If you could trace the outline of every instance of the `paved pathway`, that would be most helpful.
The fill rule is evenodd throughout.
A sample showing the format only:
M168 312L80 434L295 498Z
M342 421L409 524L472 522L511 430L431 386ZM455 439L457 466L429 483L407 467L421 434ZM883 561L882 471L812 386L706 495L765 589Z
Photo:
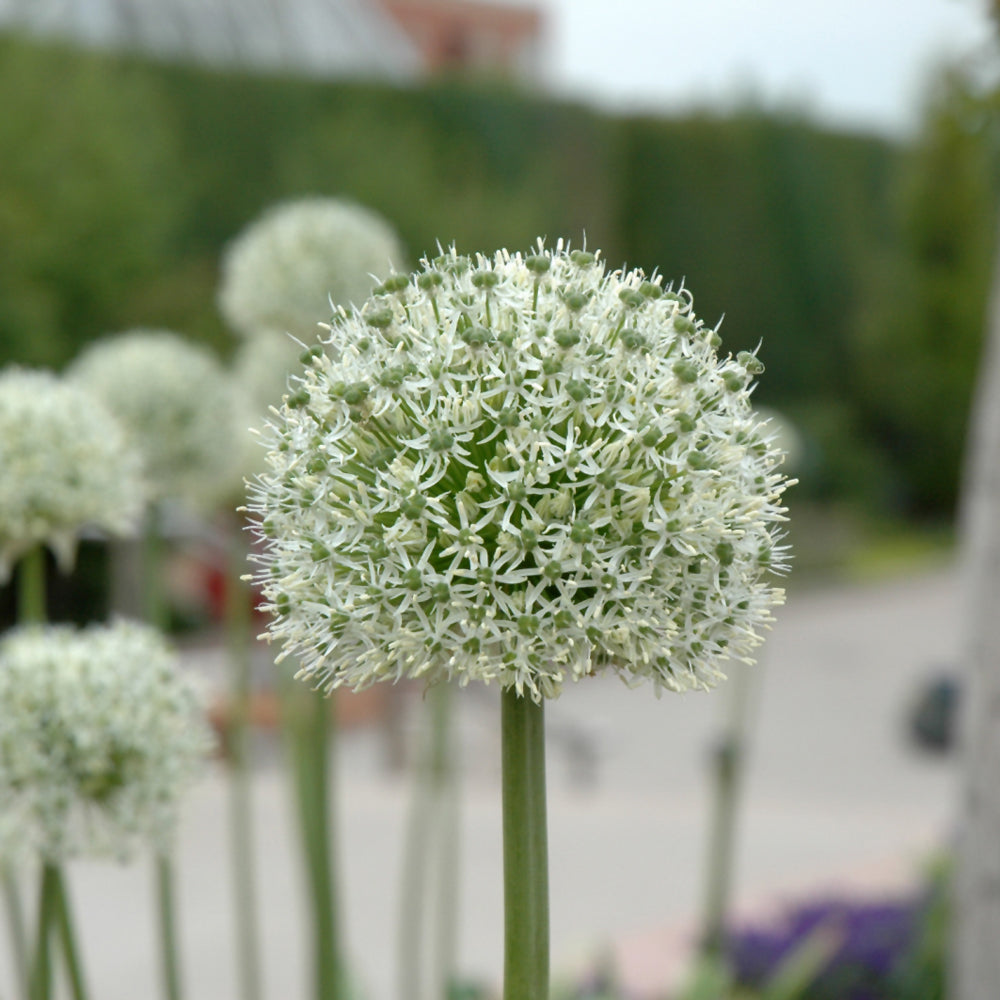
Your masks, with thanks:
M926 855L948 838L953 810L955 762L916 754L906 743L903 719L918 685L935 667L956 662L959 606L954 573L945 570L889 583L796 592L780 615L757 675L754 741L742 816L736 890L739 907L756 911L791 895L833 887L882 888L911 878ZM548 708L553 962L556 973L578 968L601 950L614 950L627 985L640 992L660 989L676 976L699 904L707 813L707 752L727 711L728 691L659 699L609 678L578 684ZM379 734L369 729L345 733L337 765L345 926L354 967L371 1000L397 1000L393 964L401 843L409 796L408 783L384 770ZM460 967L468 976L498 982L502 963L497 693L480 689L463 692L459 714L465 772L461 819ZM187 1000L236 1000L223 773L215 768L194 792L185 816L179 862ZM102 1000L132 1000L156 997L149 867L80 864L71 873L93 996ZM287 790L274 755L265 753L255 784L266 998L276 1000L306 998L301 888ZM0 997L11 996L5 934L0 937ZM412 703L407 718L419 719L419 702Z

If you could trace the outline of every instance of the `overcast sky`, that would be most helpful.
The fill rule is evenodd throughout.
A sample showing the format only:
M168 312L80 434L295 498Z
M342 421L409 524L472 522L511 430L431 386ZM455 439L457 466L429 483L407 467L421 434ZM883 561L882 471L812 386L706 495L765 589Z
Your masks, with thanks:
M670 111L696 103L733 104L749 92L766 104L798 107L827 122L899 134L914 124L929 70L941 59L983 52L991 34L986 0L662 0L533 0L546 14L548 29L548 80L557 91L613 107Z

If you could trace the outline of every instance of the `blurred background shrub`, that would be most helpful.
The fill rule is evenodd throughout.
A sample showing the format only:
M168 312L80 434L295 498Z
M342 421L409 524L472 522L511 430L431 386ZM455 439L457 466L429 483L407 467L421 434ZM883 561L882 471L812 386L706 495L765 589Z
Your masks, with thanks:
M760 402L782 411L800 430L806 443L795 501L814 500L853 507L873 516L946 521L954 507L972 381L981 341L993 245L999 135L991 102L958 73L943 76L927 107L923 132L910 144L824 129L800 117L746 110L668 118L614 116L518 90L509 84L442 78L410 88L222 72L29 43L7 35L0 44L0 359L62 368L91 338L136 325L176 328L227 355L236 347L216 309L221 248L248 222L275 201L311 194L345 196L369 206L395 224L413 259L453 241L466 251L527 247L539 235L602 247L611 265L638 265L689 285L706 322L720 320L726 350L752 349L763 339Z

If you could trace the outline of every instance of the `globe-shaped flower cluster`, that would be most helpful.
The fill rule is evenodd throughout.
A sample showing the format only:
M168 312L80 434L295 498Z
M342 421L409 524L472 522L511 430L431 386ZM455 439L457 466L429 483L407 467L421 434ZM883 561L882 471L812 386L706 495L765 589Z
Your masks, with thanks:
M269 331L290 334L311 345L319 333L318 324L331 316L331 302L344 305L363 302L371 292L376 276L402 264L404 254L398 237L390 225L377 213L358 204L333 198L312 197L273 206L232 241L223 257L219 305L225 320L240 334L251 337Z
M57 861L79 855L126 855L140 845L166 847L174 829L180 798L198 772L211 743L198 695L190 682L176 670L175 658L158 632L144 625L123 622L77 630L68 627L18 628L0 640L0 760L0 860L32 856Z
M212 504L236 476L239 409L232 380L220 363L205 349L170 331L141 329L99 340L83 351L71 369L71 376L103 401L120 420L135 447L141 452L153 499L178 499L195 504Z
M0 374L0 581L6 578L13 562L24 552L42 543L50 547L66 570L72 563L80 531L93 526L114 534L129 534L136 528L145 500L138 453L128 447L121 427L99 401L81 389L47 372L10 368Z
M768 581L772 571L784 569L781 454L749 404L751 387L762 366L754 354L718 357L719 336L694 317L690 296L638 271L608 272L597 254L539 245L535 253L468 258L450 249L410 276L392 275L358 311L340 311L265 433L270 469L252 488L251 510L263 545L258 576L273 617L269 634L302 659L302 673L327 688L407 677L492 681L539 699L557 695L563 683L604 668L675 691L713 684L725 657L748 659L783 592Z

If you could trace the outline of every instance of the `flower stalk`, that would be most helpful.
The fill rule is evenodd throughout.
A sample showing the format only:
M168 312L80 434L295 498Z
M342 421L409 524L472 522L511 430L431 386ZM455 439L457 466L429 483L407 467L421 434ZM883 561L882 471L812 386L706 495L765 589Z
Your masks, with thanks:
M41 624L46 620L46 564L44 548L40 545L36 545L25 553L20 561L18 569L18 623L22 625Z
M405 843L399 931L399 997L404 1000L411 997L446 998L454 968L457 903L457 770L453 762L452 725L454 693L450 684L437 684L425 694L428 710L427 745L422 748L417 765L416 785L409 829ZM430 949L430 972L425 976L422 960L425 947Z
M165 1000L181 1000L183 993L175 892L175 873L172 859L167 850L158 850L153 861L157 933L158 937L162 995ZM162 511L159 504L151 503L148 508L146 528L143 540L143 602L146 621L165 635L169 629L169 609L163 576L166 547L162 529L163 523Z
M296 803L298 807L313 933L312 950L314 1000L346 1000L346 978L343 968L336 900L336 883L332 833L334 826L330 785L330 761L335 745L335 726L329 701L318 691L309 691L287 683L284 694L286 730L293 768Z
M154 867L158 928L160 943L160 956L162 983L162 994L165 1000L180 1000L182 994L179 946L177 938L177 922L175 892L175 874L170 855L160 851L155 858Z
M36 545L23 555L19 563L17 575L18 597L17 614L19 625L40 624L46 619L45 554L42 545ZM28 953L29 949L24 912L19 887L11 865L3 864L3 884L4 904L15 968L15 975L22 997L28 998L31 988L28 966Z
M80 955L71 913L65 875L60 868L56 867L55 877L56 889L56 916L57 929L66 965L71 990L74 1000L87 1000L87 994Z
M503 1000L549 1000L549 920L544 728L544 706L508 687L501 694L504 900L505 916Z
M712 752L713 809L710 826L702 933L699 948L702 959L720 966L724 961L726 925L730 903L740 790L743 775L751 679L748 669L737 669L730 682L730 714L723 732Z
M261 977L258 910L254 861L254 846L251 783L252 750L249 718L251 691L251 661L249 639L252 610L252 594L239 576L245 554L241 545L235 539L230 546L234 572L230 574L226 591L226 615L230 646L230 711L227 731L230 766L230 829L231 833L239 984L242 1000L261 1000Z

